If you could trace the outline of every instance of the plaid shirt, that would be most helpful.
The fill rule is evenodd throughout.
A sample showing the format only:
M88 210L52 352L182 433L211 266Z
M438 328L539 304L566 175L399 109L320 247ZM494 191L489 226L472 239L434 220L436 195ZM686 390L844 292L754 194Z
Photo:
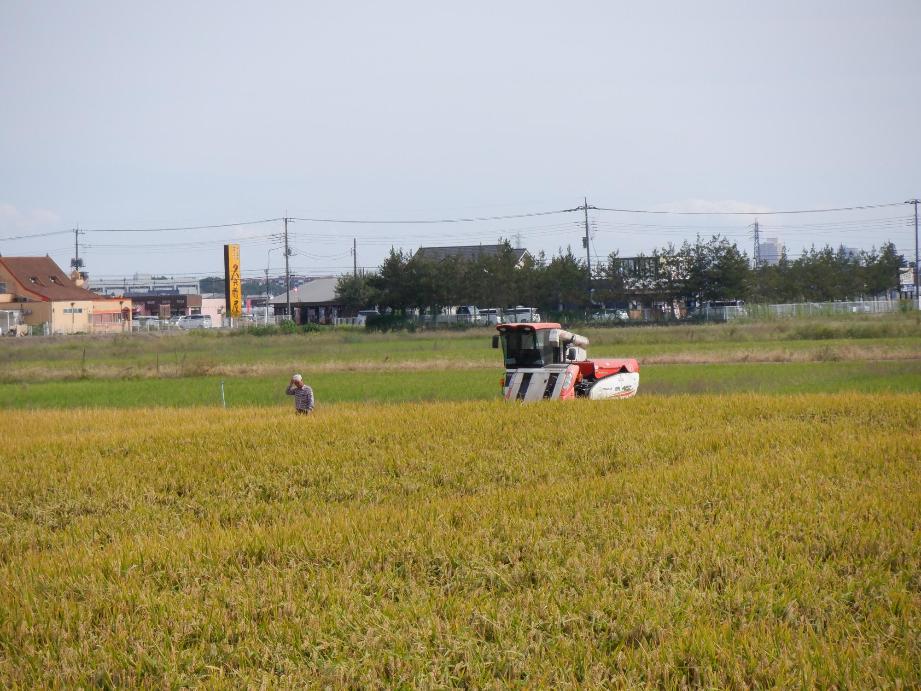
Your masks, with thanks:
M299 388L291 383L286 390L286 395L294 396L295 408L298 411L312 411L314 407L314 398L312 388L306 384Z

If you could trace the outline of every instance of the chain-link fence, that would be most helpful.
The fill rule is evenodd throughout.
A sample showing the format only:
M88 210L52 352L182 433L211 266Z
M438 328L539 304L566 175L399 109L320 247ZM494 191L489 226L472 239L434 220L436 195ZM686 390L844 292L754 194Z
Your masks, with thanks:
M827 316L889 313L912 308L912 302L903 300L868 300L866 301L814 302L778 304L750 304L738 306L704 307L695 313L695 318L705 321L730 321L738 319L767 320L786 318L802 318Z

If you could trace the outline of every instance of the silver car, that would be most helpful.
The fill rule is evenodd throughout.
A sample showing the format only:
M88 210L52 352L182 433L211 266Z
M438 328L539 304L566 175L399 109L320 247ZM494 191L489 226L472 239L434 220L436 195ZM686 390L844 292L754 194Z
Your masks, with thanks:
M187 315L179 318L177 322L177 328L184 329L212 328L212 319L210 315Z

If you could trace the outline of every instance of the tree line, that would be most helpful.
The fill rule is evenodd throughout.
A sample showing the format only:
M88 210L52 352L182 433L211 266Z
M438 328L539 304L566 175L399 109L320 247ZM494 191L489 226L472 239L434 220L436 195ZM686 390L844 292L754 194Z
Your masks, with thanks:
M436 261L393 249L376 272L340 277L336 292L345 307L355 310L376 306L404 314L410 309L437 315L447 306L468 304L482 307L531 306L547 311L583 311L635 303L682 302L691 306L717 300L739 300L768 303L849 300L881 296L898 287L900 269L907 264L891 242L878 249L851 253L843 247L811 248L793 260L783 253L777 264L753 266L747 254L725 237L717 235L705 240L700 238L677 246L670 244L639 257L621 258L614 252L587 271L585 260L576 257L569 247L548 258L545 254L520 256L505 240L494 255L483 253L473 260L450 257Z

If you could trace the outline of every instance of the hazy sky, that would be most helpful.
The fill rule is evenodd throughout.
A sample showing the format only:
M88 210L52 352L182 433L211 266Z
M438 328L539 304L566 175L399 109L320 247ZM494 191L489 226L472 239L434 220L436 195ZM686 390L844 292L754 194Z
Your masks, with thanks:
M495 215L571 208L582 202L618 208L767 211L901 201L921 194L921 47L921 2L915 0L776 2L357 2L56 2L0 0L0 238L70 229L200 225L289 216L392 219ZM293 226L296 269L320 275L351 267L351 238L358 237L359 265L375 266L390 247L490 242L519 230L524 247L552 252L569 244L581 254L579 216L572 214L466 224L357 226L300 222ZM161 233L87 233L85 265L92 275L219 273L222 241L239 239L247 272L262 271L281 225L277 222L234 229ZM891 238L902 251L915 251L907 206L853 213L760 217L767 236L779 236L793 253L812 242L867 247ZM755 217L642 216L594 212L594 252L628 255L702 232L725 231L751 252L747 227ZM0 254L50 254L66 267L72 253L72 235L0 242ZM271 253L273 271L281 266L281 252Z

